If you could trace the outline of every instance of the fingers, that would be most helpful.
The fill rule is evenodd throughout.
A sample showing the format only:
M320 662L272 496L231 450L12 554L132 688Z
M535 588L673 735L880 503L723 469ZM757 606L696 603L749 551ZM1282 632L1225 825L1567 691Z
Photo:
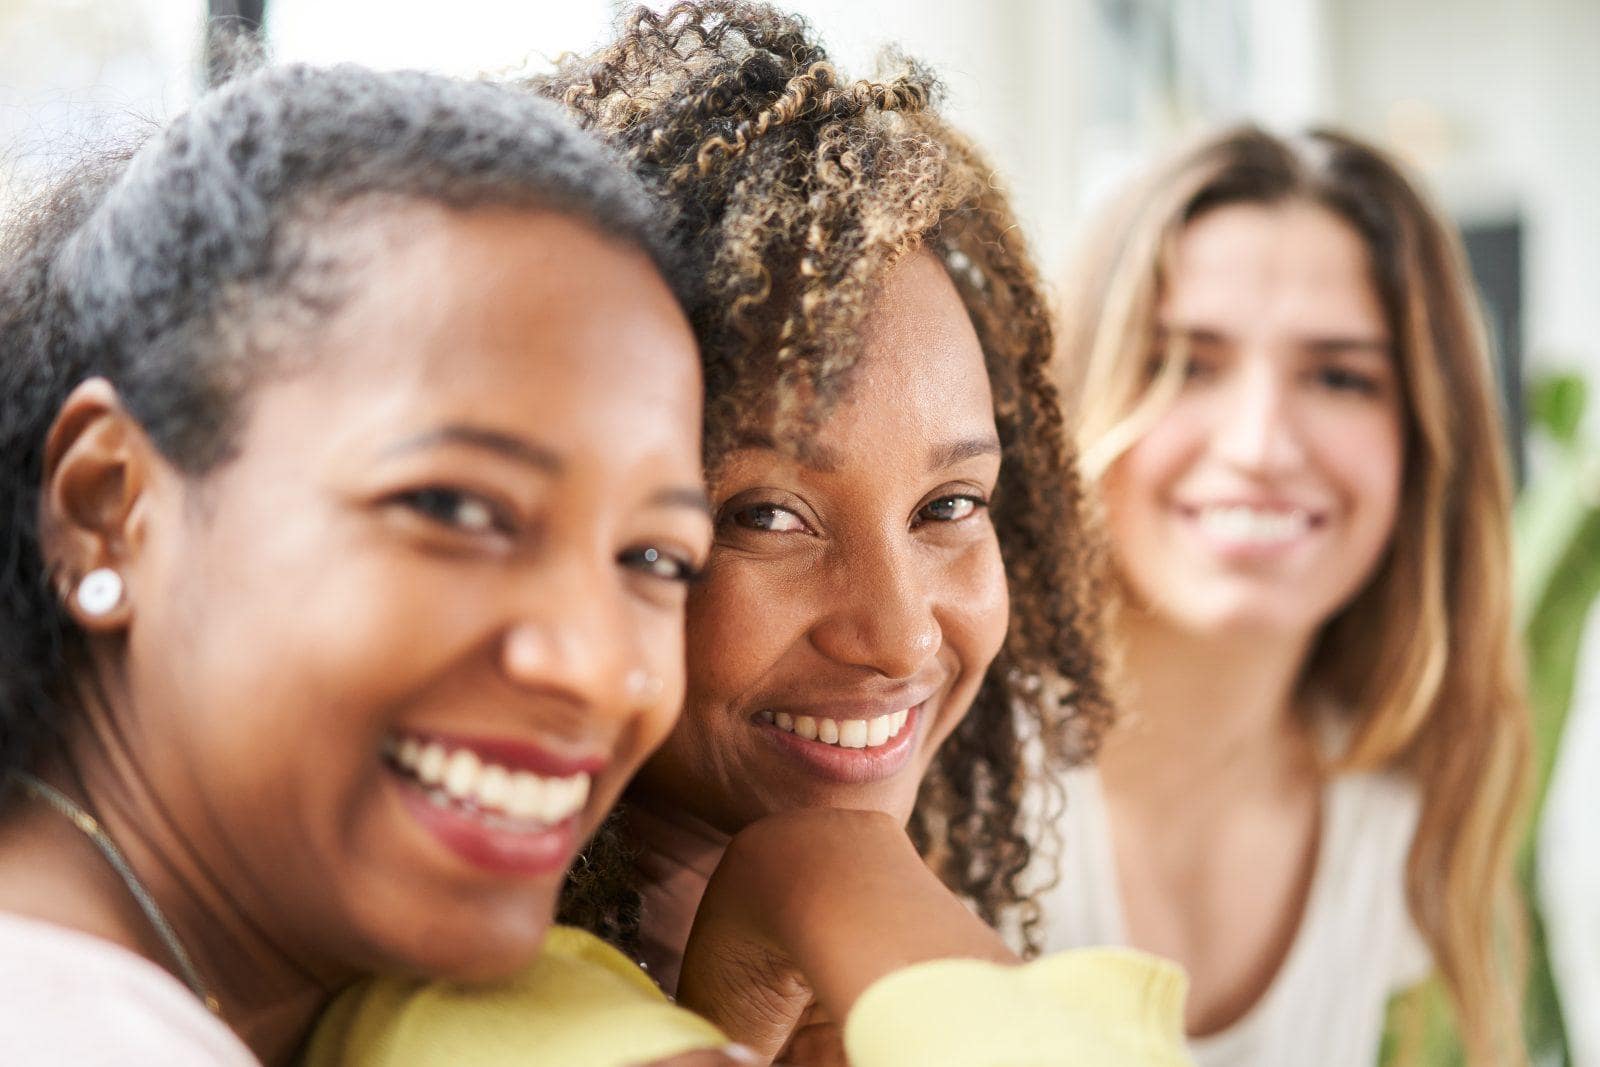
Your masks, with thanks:
M702 908L686 950L677 992L679 1004L703 1016L731 1039L750 1046L769 1059L784 1045L812 1000L810 990L760 943L746 938L744 929L736 923L725 924Z

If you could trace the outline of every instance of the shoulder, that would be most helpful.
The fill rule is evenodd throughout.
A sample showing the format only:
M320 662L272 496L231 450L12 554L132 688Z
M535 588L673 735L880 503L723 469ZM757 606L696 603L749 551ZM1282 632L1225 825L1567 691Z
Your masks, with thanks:
M523 1067L530 1049L540 1049L540 1063L643 1063L689 1050L720 1046L726 1041L710 1023L671 1003L627 956L584 931L559 926L552 929L538 959L518 975L501 982L470 986L389 978L366 981L341 996L318 1026L307 1061L309 1067Z
M1432 969L1431 954L1411 915L1405 892L1407 866L1422 806L1421 787L1411 775L1397 768L1346 772L1331 779L1327 788L1324 832L1328 838L1319 861L1318 880L1330 883L1324 890L1337 914L1333 934L1336 939L1360 937L1378 955L1366 961L1372 973L1385 983L1386 992L1398 991L1422 981Z
M7 1035L7 1056L16 1055L16 1062L142 1065L255 1065L258 1061L226 1026L207 1012L190 991L160 967L116 945L73 930L13 915L0 914L0 1027Z
M851 1062L866 1065L912 1063L982 1065L1109 1064L1137 1063L1160 1067L1188 1064L1182 1030L1186 978L1176 965L1127 949L1086 949L1053 954L1026 965L1010 967L977 960L950 959L923 963L886 976L861 996L846 1023L845 1042Z
M1420 814L1423 797L1420 784L1411 772L1396 766L1348 768L1341 765L1350 748L1356 728L1355 717L1329 696L1311 696L1313 712L1323 754L1332 767L1324 793L1324 828L1350 836L1388 854L1408 851ZM1374 837L1374 831L1383 831L1381 837Z

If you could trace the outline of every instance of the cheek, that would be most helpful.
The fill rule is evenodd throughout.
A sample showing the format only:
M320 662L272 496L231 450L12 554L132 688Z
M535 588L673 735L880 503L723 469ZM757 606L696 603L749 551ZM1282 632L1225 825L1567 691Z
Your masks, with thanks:
M638 740L616 756L631 774L648 756L662 745L678 722L684 702L686 685L685 662L685 633L681 613L651 612L639 630L639 647L644 649L642 667L652 677L660 682L660 690L648 699L632 736Z
M1098 483L1098 490L1111 528L1119 534L1133 531L1136 525L1149 520L1162 508L1177 482L1203 450L1206 442L1206 423L1195 405L1180 401L1110 465Z
M223 499L204 517L187 524L174 544L160 586L167 592L137 620L130 635L130 662L148 699L140 702L171 715L170 738L152 744L152 758L193 760L216 787L245 807L293 782L314 807L360 785L377 767L378 742L408 702L421 698L483 640L495 594L488 580L405 553L383 550L305 500L269 523ZM168 665L184 664L176 678ZM285 737L314 743L283 744Z
M1329 418L1319 425L1317 439L1321 465L1334 479L1363 529L1370 529L1373 534L1385 541L1396 520L1403 481L1404 445L1398 415L1373 412L1360 417Z
M707 715L720 722L724 710L754 692L790 648L805 634L804 577L775 562L728 557L713 562L704 581L690 592L686 624L689 715L699 721Z
M1009 624L1010 607L1007 579L997 540L991 537L966 552L948 570L940 588L948 591L934 611L940 624L945 655L954 660L955 671L945 713L927 737L928 757L950 734L969 711L988 669L1003 645Z
M942 627L946 645L952 647L960 659L964 673L982 675L999 652L1009 625L1009 595L1007 578L997 539L991 536L967 552L951 570L944 585L952 594L946 601L944 611L947 621Z

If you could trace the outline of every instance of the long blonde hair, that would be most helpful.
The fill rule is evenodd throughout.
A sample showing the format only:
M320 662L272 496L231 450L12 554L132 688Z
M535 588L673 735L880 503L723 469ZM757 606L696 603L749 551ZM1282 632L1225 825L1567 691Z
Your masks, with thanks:
M1336 771L1403 766L1421 786L1422 810L1405 872L1408 904L1448 990L1471 1064L1522 1063L1518 1004L1526 935L1512 868L1530 767L1528 719L1512 618L1509 529L1510 479L1487 344L1459 240L1391 160L1356 139L1324 130L1287 140L1248 126L1215 135L1169 162L1106 217L1071 280L1058 353L1059 373L1076 420L1087 475L1096 479L1159 418L1181 378L1170 365L1150 378L1157 306L1178 236L1198 215L1224 204L1306 202L1328 209L1363 237L1393 338L1408 413L1403 498L1392 543L1376 574L1355 599L1324 627L1305 666L1303 686L1329 694L1353 716L1352 743Z

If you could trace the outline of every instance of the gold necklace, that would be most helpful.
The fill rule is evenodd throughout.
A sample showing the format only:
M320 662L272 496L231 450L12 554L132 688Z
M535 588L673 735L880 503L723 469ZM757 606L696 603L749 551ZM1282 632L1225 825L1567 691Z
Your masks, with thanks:
M65 817L91 840L123 882L177 965L186 984L213 1015L221 1016L220 1003L210 990L169 922L150 893L138 879L122 852L97 820L81 806L58 790L30 774L16 772L15 777L29 795L44 802Z

